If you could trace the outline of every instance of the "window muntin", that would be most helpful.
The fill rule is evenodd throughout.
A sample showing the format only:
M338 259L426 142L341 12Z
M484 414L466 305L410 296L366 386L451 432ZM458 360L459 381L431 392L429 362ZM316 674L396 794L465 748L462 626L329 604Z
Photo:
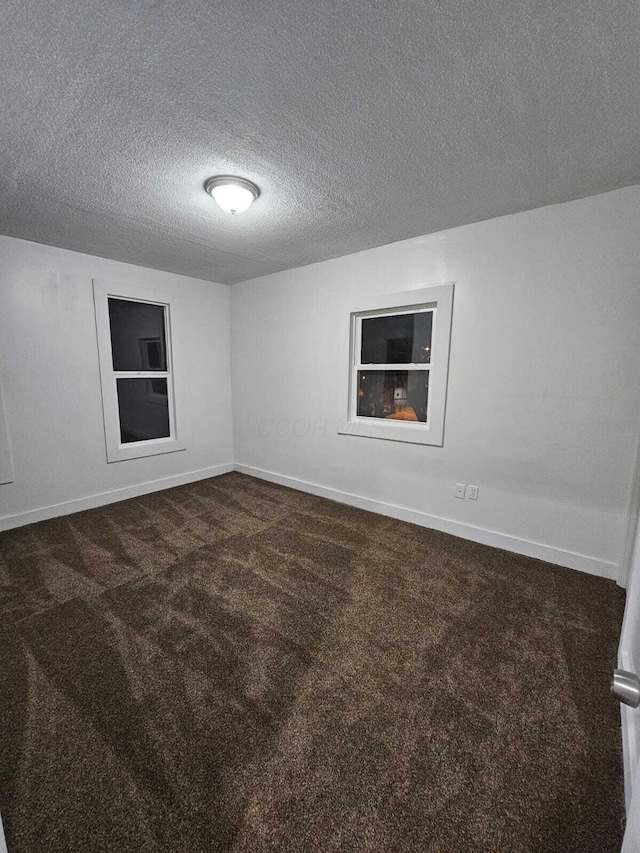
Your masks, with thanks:
M356 418L362 418L427 424L429 416L429 379L432 355L432 342L435 324L435 307L424 306L409 310L355 315L354 375L352 383L356 396L353 412Z
M170 305L155 293L140 287L94 282L94 293L107 452L107 461L112 462L181 450L185 447L178 442L175 410L171 345Z

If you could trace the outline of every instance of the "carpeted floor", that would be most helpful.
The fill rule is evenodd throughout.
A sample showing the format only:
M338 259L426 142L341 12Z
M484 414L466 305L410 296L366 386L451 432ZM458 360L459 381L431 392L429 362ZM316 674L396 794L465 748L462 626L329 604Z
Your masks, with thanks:
M608 693L625 597L614 583L378 516L235 473L0 534L1 807L10 853L198 853L206 851L379 851L617 853L621 840L622 798L618 707Z

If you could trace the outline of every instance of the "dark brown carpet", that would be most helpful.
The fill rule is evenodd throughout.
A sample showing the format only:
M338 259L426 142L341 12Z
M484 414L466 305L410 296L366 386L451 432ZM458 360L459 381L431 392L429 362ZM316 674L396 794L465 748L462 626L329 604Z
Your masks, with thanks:
M11 853L126 853L230 851L468 851L617 853L621 840L622 800L618 708L607 693L625 597L615 584L234 474L0 534L2 751L1 809Z

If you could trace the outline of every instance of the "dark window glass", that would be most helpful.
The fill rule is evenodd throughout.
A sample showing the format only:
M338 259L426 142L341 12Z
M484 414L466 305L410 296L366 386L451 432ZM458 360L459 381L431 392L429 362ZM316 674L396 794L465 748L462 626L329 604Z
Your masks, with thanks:
M358 417L380 418L421 422L426 423L427 417L429 371L425 370L394 371L364 370L358 372Z
M431 354L433 311L397 315L366 318L362 321L361 364L387 364L430 363Z
M150 380L143 378L117 378L117 384L121 437L121 443L127 443L170 437L167 386L167 379ZM158 398L163 394L164 400Z
M111 338L114 371L167 371L166 355L164 307L157 305L113 298L108 299Z
M167 383L165 379L149 379L149 385L150 391L155 394L158 394L166 396L167 394Z

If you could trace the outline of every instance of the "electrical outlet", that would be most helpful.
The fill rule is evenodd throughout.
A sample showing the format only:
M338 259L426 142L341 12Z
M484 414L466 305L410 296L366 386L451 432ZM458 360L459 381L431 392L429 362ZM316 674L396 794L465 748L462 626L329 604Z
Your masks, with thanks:
M467 496L469 500L478 500L479 494L479 487L475 485L468 485L468 492Z
M463 499L465 498L466 488L465 484L456 483L455 486L455 491L454 493L456 498Z

